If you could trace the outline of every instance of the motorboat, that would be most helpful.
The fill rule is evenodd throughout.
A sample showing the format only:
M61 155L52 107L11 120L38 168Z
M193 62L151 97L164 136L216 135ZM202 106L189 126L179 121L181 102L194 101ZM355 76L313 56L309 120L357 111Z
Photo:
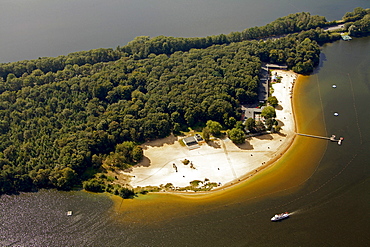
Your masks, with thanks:
M276 214L271 218L271 221L279 221L287 218L291 215L287 212L284 212L286 213Z

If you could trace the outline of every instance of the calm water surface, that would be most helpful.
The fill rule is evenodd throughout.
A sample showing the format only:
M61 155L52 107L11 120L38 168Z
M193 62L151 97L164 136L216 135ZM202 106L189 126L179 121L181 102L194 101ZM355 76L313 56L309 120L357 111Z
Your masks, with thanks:
M73 0L0 0L0 62L8 62L27 59L35 59L39 57L65 55L71 52L98 48L123 46L138 36L144 35L152 37L162 35L180 37L201 37L234 31L240 31L248 27L265 25L279 17L298 12L307 11L313 14L325 16L329 20L340 19L346 12L351 11L356 7L369 7L369 0L357 0L353 1L343 0L231 0L182 0Z
M112 205L112 201L107 197L81 192L71 192L41 191L37 193L29 193L18 196L2 196L0 202L0 246L89 246L104 242L114 231L114 223L112 223L112 215L108 213ZM73 210L73 216L66 216L69 210ZM124 229L120 229L120 233L124 234ZM99 241L95 241L98 237Z
M122 212L130 212L133 218L130 225L135 225L139 228L144 227L139 241L130 242L135 245L141 241L150 246L314 246L366 246L370 244L369 230L370 208L370 165L368 160L370 147L369 138L370 132L367 124L370 118L370 111L366 105L370 95L370 72L369 67L370 37L347 42L341 41L324 47L321 67L313 76L301 78L295 90L294 100L299 132L327 136L333 134L346 137L343 145L312 138L297 137L293 146L276 165L258 175L253 179L223 193L217 193L211 198L182 200L169 196L161 196L124 203L121 207L126 207ZM290 219L274 224L269 219L275 212L292 211L293 215ZM333 112L338 112L340 116L334 117ZM337 85L336 89L331 88L333 84ZM122 217L128 222L130 218Z
M295 87L294 102L299 132L327 136L333 134L346 137L343 145L306 137L297 137L291 149L272 167L231 189L217 192L211 197L201 197L184 198L174 195L159 195L153 194L129 200L81 192L70 192L44 191L0 198L0 246L369 246L370 213L370 170L369 166L370 132L368 125L370 114L368 103L370 96L370 37L347 42L341 41L323 47L321 67L311 76L301 78ZM354 6L345 1L285 1L287 6L278 8L273 4L264 6L269 16L263 20L268 22L292 11L290 2L302 10L326 16L339 14L332 19L338 19L347 11L368 1L351 2ZM277 223L270 222L271 215L284 211L295 212L291 218ZM245 5L243 16L251 16L260 9L262 5ZM56 7L61 1L17 1L5 1L8 6L18 2L40 4L53 3ZM64 1L71 4L71 11L76 9L83 2L89 7L88 1ZM223 30L206 32L195 36L202 36L219 32L229 32L232 28ZM219 13L228 10L225 4L220 4ZM248 1L231 1L238 7ZM169 0L167 5L156 8L162 10L172 6ZM67 210L73 210L73 216L66 216ZM110 1L116 5L127 1ZM60 18L55 11L50 17ZM17 23L23 21L14 19L14 29ZM185 36L193 36L184 29ZM334 117L333 112L338 112L340 116ZM244 20L240 29L246 28ZM92 48L104 46L99 43ZM40 25L49 25L40 20ZM89 49L88 45L79 50ZM153 4L159 1L146 1ZM264 25L260 22L251 25ZM337 85L336 89L331 88L333 84ZM194 12L199 10L193 5ZM140 18L136 17L135 26ZM5 40L1 34L1 43ZM109 17L102 15L102 20ZM102 11L106 8L101 4ZM71 21L66 18L65 23Z
M174 195L159 195L153 194L130 200L122 200L118 198L81 192L67 192L46 191L16 196L3 196L0 200L0 245L21 246L368 246L370 242L369 234L370 204L370 170L369 166L370 132L367 126L370 118L370 111L367 106L370 95L370 74L369 65L370 37L347 42L341 41L323 47L323 65L313 76L301 78L295 88L294 96L295 112L298 122L298 132L329 136L333 134L346 137L343 145L312 138L297 137L291 149L272 167L264 171L247 181L227 190L217 192L210 197L201 197L184 198ZM269 222L273 214L284 211L294 212L290 219L276 223ZM67 210L73 210L74 214L70 217L66 216ZM334 117L333 112L338 112L340 116ZM337 85L336 89L331 88L333 84Z

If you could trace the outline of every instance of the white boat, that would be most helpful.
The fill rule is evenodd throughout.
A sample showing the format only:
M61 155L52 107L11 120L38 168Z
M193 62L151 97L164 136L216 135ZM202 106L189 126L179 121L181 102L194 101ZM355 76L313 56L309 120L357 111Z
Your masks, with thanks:
M341 145L343 140L345 139L342 137L341 136L338 142L338 145Z
M72 216L73 212L72 211L68 211L67 214L67 216Z
M279 221L287 218L291 215L287 212L284 212L286 213L276 214L271 218L271 221Z

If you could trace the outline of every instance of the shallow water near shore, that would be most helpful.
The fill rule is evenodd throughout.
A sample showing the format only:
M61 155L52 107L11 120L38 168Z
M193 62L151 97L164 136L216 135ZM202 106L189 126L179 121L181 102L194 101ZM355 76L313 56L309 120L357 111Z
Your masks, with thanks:
M82 191L66 192L44 190L37 193L26 193L0 197L0 246L336 246L369 246L370 194L369 142L370 130L367 125L370 119L370 110L367 103L370 98L370 37L347 42L341 41L323 47L320 67L312 76L300 78L294 92L295 113L298 125L296 132L324 136L336 135L345 137L342 146L323 140L298 136L289 150L272 166L248 180L226 189L207 195L196 194L188 197L171 194L150 194L126 201L109 195L88 193ZM267 23L290 13L305 11L326 16L329 20L338 19L346 12L358 6L366 7L368 0L347 1L343 0L311 1L244 1L236 0L232 2L221 1L207 2L182 1L181 8L173 1L112 1L102 2L94 0L68 1L44 1L6 0L4 4L3 19L4 27L1 42L0 61L4 62L65 54L73 51L122 45L139 35L203 36L229 32ZM294 213L290 218L280 222L269 222L272 215L286 211ZM66 216L69 209L73 211L73 216Z
M370 203L370 172L368 159L370 147L369 138L370 132L367 126L370 116L370 111L367 105L370 94L370 76L369 65L370 38L362 38L347 42L341 41L323 47L322 66L310 77L300 77L294 89L294 103L297 122L297 132L323 136L337 135L345 138L341 146L326 140L297 136L292 146L277 163L247 180L232 187L206 196L200 195L186 197L170 194L151 194L130 200L125 200L107 195L98 195L81 191L73 192L42 191L38 193L23 194L16 196L4 196L0 198L0 245L21 246L190 246L365 246L370 243L368 232ZM286 212L293 212L292 216L284 221L272 223L269 219L276 213ZM66 216L68 210L74 211L72 216ZM334 111L340 113L337 117L333 115ZM331 88L334 83L338 88Z
M238 246L242 245L263 246L287 246L319 246L364 246L370 243L367 231L368 227L370 198L368 194L370 171L367 160L369 144L366 140L370 134L365 124L370 118L370 111L365 106L370 95L369 84L369 57L365 55L370 51L370 38L364 38L346 42L341 41L324 47L321 67L312 76L300 78L294 92L294 103L298 126L297 132L322 136L329 136L333 134L346 138L341 146L334 142L306 137L297 137L288 152L273 166L261 172L252 178L233 187L210 195L185 198L174 195L158 195L122 203L117 211L119 215L130 211L130 218L122 215L123 223L141 229L140 241L151 246L183 246L187 245L204 246ZM272 215L285 211L294 212L291 218L281 222L271 223L269 219ZM334 116L333 112L338 112L340 116ZM333 84L338 85L334 90Z

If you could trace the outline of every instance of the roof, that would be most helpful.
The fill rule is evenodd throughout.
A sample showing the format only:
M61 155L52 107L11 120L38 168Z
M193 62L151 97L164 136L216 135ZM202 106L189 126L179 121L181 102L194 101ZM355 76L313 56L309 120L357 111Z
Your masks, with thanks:
M268 80L260 80L259 87L258 100L261 101L267 101L269 94L268 96L269 89L268 84L269 86Z
M262 110L261 108L246 108L244 112L244 118L245 120L249 118L251 118L255 119L255 114L259 114L263 111Z
M194 136L189 136L191 137L187 137L183 139L184 143L188 146L194 145L198 144L198 143Z

